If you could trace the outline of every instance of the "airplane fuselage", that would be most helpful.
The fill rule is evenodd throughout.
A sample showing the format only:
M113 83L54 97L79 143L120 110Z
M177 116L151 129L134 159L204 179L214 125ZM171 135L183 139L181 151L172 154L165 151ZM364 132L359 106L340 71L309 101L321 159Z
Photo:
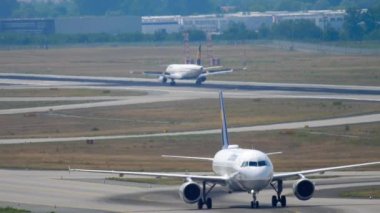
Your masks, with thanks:
M165 75L170 77L172 79L196 79L202 74L203 70L203 66L192 64L171 64L166 68Z
M272 179L273 175L273 165L269 158L266 154L262 152L257 150L243 149L237 148L233 148L223 149L216 153L214 157L213 164L213 170L216 174L229 177L229 181L227 183L227 187L232 191L246 191L250 192L253 190L257 192L267 187L270 183Z

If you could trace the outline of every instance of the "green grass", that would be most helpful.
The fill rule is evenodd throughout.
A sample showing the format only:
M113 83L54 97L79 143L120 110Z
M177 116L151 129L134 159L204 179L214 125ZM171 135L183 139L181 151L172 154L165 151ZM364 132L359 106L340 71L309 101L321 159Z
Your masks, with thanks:
M16 209L11 207L7 207L3 208L5 207L0 207L0 213L27 213L31 212L31 211L20 209Z
M0 138L61 137L90 136L101 135L134 134L139 134L186 131L210 129L220 129L219 113L215 110L218 104L216 99L199 99L197 100L175 101L169 102L106 107L107 109L101 107L56 111L52 113L34 113L25 116L21 114L5 115L0 115ZM226 106L230 127L235 127L267 124L310 120L379 112L380 103L372 102L342 101L297 99L226 99ZM13 107L22 106L20 102L5 103L3 106L0 101L0 109L4 107L13 108L8 105L13 103ZM26 102L27 106L43 106L41 102ZM197 108L197 113L188 113Z
M160 156L174 154L188 156L212 157L220 148L220 134L213 135L200 135L169 137L160 137L108 140L97 140L92 146L83 141L76 142L0 145L0 168L37 169L66 169L69 164L73 168L143 171L169 171L173 172L200 171L211 172L211 163L178 159L165 159ZM266 152L282 151L283 154L270 156L276 171L283 172L343 165L375 161L379 160L380 142L380 127L379 123L351 125L350 130L346 131L344 126L318 128L312 129L254 132L230 133L230 142L246 149L254 148ZM356 168L355 171L368 170L379 170L379 166ZM327 134L311 134L311 131L316 131ZM321 177L331 176L328 172ZM357 137L345 137L352 134Z
M322 42L322 44L327 45L331 45L341 47L356 48L373 49L379 49L380 47L380 41L340 41L338 42Z
M312 53L283 50L251 44L233 45L213 45L213 57L221 58L223 66L237 68L247 64L247 69L224 75L213 76L209 79L266 82L299 83L348 84L380 86L380 76L378 69L380 62L377 55L333 55L321 53ZM0 51L0 72L47 74L127 77L144 77L143 71L152 70L164 70L167 64L176 63L182 63L184 59L183 48L182 44L173 46L137 46L101 47L63 48L44 50L22 50ZM195 57L196 48L191 48L192 53L191 57ZM365 44L370 47L379 46L378 44ZM204 56L205 65L208 65L206 56Z
M341 197L350 198L365 198L376 199L380 199L380 186L373 186L371 187L370 187L358 190L342 192L340 195Z

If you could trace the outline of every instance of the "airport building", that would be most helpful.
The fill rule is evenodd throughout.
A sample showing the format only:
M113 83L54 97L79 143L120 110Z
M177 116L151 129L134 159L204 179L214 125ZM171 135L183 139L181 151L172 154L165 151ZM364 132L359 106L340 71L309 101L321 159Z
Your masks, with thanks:
M99 33L116 34L140 32L147 34L152 34L157 31L164 30L168 33L177 33L192 29L201 30L207 33L222 33L232 23L244 23L248 30L257 30L263 25L269 26L275 23L279 23L286 20L292 20L305 19L313 21L319 27L323 29L329 26L338 30L343 26L344 18L346 14L344 10L321 10L317 11L311 11L289 12L279 11L257 12L244 12L221 14L182 16L146 16L142 17L136 16L112 16L66 17L60 17L52 19L35 19L31 18L25 19L6 19L0 20L0 32L34 33L43 34L50 34L54 33L63 34L76 34Z
M117 34L130 33L141 32L141 17L137 16L103 16L95 17L97 16L89 17L64 17L55 19L55 33L62 34L77 34L98 33Z
M56 33L61 34L76 34L99 33L116 34L141 32L141 17L137 16L102 16L97 17L61 17L53 19L34 18L16 19L6 19L0 20L0 32L18 33L39 34L52 34Z
M316 25L322 29L328 26L339 29L343 26L344 18L346 14L344 10L322 10L318 11L311 11L289 12L280 11L258 12L244 12L224 14L201 15L191 16L158 16L142 17L142 33L153 33L160 30L165 30L169 33L175 32L179 32L192 29L201 30L207 33L220 33L226 29L227 29L230 23L244 23L248 30L257 30L261 25L265 25L269 26L275 23L280 23L281 21L290 20L305 19L313 21Z
M309 20L315 23L319 28L324 29L328 26L332 27L338 30L342 27L344 22L344 18L346 14L344 10L338 10L334 11L330 10L315 10L317 11L297 12L290 12L286 13L276 12L268 12L266 13L272 14L274 23L278 23L285 20L298 20L300 19Z
M0 20L0 32L9 33L19 33L38 34L53 34L55 31L55 24L54 19L31 18L30 18L26 19L6 19Z
M173 33L180 32L181 28L180 28L182 21L182 17L180 16L144 16L146 17L142 17L141 22L142 33L147 34L152 34L156 32L157 31L164 30L168 33Z

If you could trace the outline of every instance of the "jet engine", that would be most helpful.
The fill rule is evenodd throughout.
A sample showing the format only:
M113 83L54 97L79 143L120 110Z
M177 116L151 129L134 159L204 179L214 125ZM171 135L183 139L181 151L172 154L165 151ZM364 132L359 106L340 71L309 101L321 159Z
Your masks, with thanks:
M301 200L305 201L310 199L313 195L315 188L313 183L309 180L305 178L303 178L294 183L293 188L294 195L300 200Z
M198 201L201 197L201 189L200 185L194 182L190 181L181 185L179 189L179 194L182 200L185 202L190 204L198 202Z

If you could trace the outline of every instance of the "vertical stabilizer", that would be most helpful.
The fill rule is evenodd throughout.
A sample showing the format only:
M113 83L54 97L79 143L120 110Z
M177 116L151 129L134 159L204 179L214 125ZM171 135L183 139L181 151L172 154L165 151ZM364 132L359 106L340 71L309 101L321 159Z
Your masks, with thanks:
M197 59L196 63L198 64L196 65L201 65L201 43L198 48Z
M229 145L229 141L227 127L226 114L225 116L224 102L223 93L221 90L219 93L220 107L220 111L222 123L221 135L222 145L222 149L227 149Z

